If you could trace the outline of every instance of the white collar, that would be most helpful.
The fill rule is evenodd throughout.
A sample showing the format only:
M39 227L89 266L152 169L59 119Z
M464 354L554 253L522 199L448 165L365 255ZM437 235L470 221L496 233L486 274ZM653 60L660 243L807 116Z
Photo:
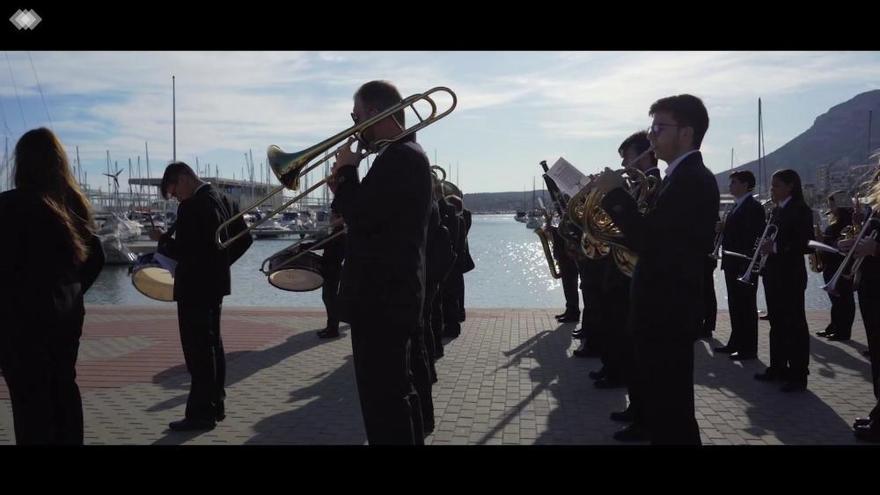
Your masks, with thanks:
M679 164L686 158L691 155L700 151L699 149L695 149L685 153L681 155L671 162L666 169L665 173L665 177L670 177L677 165Z

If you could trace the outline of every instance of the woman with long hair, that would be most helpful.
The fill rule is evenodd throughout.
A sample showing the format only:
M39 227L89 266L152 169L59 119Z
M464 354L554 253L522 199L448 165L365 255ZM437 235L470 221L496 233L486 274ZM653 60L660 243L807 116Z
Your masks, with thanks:
M809 360L809 332L805 312L805 291L808 284L804 256L810 252L808 244L813 238L813 212L804 200L800 177L795 170L785 169L773 173L771 185L771 196L776 206L773 212L771 221L778 228L775 240L766 239L759 249L768 256L764 272L768 313L770 317L770 368L754 377L761 381L784 381L782 392L806 391Z
M878 222L872 220L859 244L855 246L854 257L863 257L859 272L858 297L860 310L867 337L871 366L874 394L878 402L868 417L856 419L853 425L854 431L857 437L867 441L880 442L880 303L880 251L880 245L873 236L878 230ZM873 213L870 218L879 218L877 211L880 207L880 172L873 179L873 184L867 199ZM858 204L854 218L854 224L862 223L867 215ZM853 248L854 239L838 242L838 246L844 253Z
M0 195L0 223L4 230L4 240L0 245L0 365L10 393L17 444L83 444L83 419L81 398L75 379L75 367L84 316L83 294L95 280L104 262L103 250L96 236L90 205L73 176L65 150L53 132L43 127L26 132L19 140L14 151L14 189Z

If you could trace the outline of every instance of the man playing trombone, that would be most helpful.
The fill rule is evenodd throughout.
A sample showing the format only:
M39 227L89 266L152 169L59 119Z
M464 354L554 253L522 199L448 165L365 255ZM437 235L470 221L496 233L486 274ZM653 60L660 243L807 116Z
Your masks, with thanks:
M430 407L430 380L421 325L421 315L425 291L425 253L427 226L431 211L432 183L429 161L412 133L405 134L404 105L400 110L355 134L362 148L379 153L367 174L359 181L357 167L363 155L349 150L354 138L337 151L329 185L335 196L335 203L347 226L346 262L343 267L340 294L351 328L355 372L368 442L372 444L422 444L425 432L422 422L422 407ZM401 104L402 97L393 85L384 81L372 81L361 86L355 94L352 117L356 125Z

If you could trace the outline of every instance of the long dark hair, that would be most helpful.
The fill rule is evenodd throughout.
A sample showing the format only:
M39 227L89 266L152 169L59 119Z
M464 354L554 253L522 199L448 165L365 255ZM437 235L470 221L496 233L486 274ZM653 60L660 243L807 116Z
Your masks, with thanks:
M68 234L66 241L72 253L74 264L80 264L88 258L88 236L95 231L90 205L74 179L65 150L55 134L47 128L38 128L27 132L17 142L14 152L14 176L16 188L36 194L64 227Z
M792 186L791 198L799 202L804 202L804 196L800 178L797 172L791 169L783 169L775 172L772 177L776 177L777 178L787 185Z

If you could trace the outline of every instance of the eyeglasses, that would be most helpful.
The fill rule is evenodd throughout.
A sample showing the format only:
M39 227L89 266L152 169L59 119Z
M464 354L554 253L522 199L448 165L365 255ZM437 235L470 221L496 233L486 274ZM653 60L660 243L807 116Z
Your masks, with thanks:
M684 127L676 124L657 123L653 123L647 130L647 132L655 135L659 134L663 127Z

